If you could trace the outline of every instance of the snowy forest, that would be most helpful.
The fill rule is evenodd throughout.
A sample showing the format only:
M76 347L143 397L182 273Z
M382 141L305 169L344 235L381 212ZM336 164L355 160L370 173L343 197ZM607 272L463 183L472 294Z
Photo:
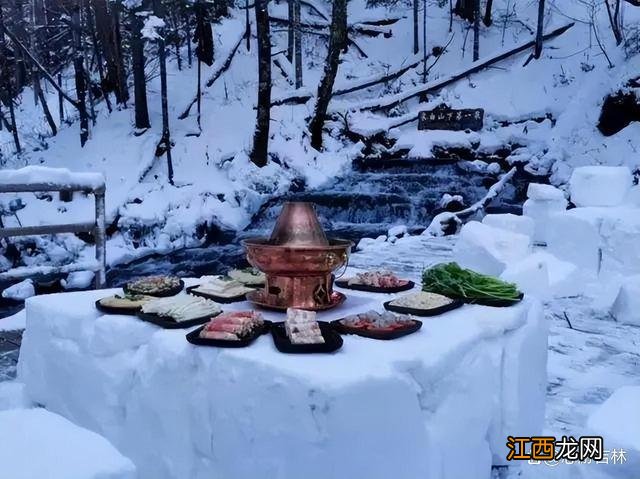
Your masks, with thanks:
M640 0L0 0L0 438L11 429L28 431L0 453L12 479L43 477L42 461L29 461L37 447L61 458L52 477L139 479L237 478L504 479L635 479L640 469L640 255ZM601 437L604 454L514 457L514 440L539 436L564 441Z

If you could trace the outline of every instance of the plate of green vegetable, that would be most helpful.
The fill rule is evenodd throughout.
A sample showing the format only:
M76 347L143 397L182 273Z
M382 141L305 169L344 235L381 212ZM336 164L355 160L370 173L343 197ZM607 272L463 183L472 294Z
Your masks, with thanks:
M457 299L469 304L504 307L516 304L523 299L524 294L518 290L516 285L491 276L481 274L468 269L461 268L456 262L437 265L424 271L422 277L423 283L422 290L440 294Z

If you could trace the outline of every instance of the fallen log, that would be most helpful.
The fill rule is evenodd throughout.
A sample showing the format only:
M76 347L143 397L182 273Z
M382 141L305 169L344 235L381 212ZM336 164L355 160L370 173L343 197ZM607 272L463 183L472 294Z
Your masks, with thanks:
M348 26L348 31L352 33L356 33L373 37L384 35L386 39L392 35L392 31L381 26L372 25L368 25L360 23L353 23ZM329 22L313 21L306 21L304 22L300 22L300 27L305 29L316 30L329 30ZM286 26L290 23L288 18L273 15L269 15L269 20L273 23Z
M378 75L354 82L344 84L340 86L333 92L332 97L340 96L396 79L411 69L416 67L424 60L422 58L415 59L410 63L383 75ZM276 106L288 104L304 104L314 95L310 92L301 92L297 91L288 96L276 99L272 102L271 106Z
M467 208L457 212L443 212L435 216L429 226L424 233L434 236L442 236L448 234L453 234L458 232L464 220L474 215L488 206L490 202L500 194L516 173L517 168L513 167L510 171L503 175L500 180L490 187L486 195L480 200Z
M205 85L207 87L211 87L220 76L229 68L236 53L242 42L245 38L247 34L246 29L239 37L227 56L224 61L217 66L208 80ZM197 104L198 96L197 93L179 117L179 119L183 119L187 118L193 105Z
M532 40L514 48L474 62L469 68L462 70L448 76L443 79L439 79L413 88L398 94L372 100L355 106L354 109L362 111L366 110L373 111L377 111L392 108L412 98L424 95L440 89L481 70L487 67L533 47L536 42ZM565 32L575 24L573 22L544 35L542 39L547 40L558 36Z

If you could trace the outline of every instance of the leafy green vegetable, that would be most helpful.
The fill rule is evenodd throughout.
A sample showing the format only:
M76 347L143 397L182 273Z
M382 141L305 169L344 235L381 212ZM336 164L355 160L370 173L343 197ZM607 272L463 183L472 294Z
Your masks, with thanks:
M520 299L521 294L516 285L502 281L494 277L481 274L468 269L463 269L456 262L440 264L423 271L423 291L441 294L453 298L467 300L497 300L516 301Z

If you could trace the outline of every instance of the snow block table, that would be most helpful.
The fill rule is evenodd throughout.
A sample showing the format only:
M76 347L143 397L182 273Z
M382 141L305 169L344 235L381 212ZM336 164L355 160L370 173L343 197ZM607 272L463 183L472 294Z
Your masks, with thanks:
M330 355L289 355L278 352L268 334L244 349L223 349L193 346L185 340L185 330L164 330L130 316L104 315L94 309L94 301L119 290L105 290L32 297L26 302L26 327L19 362L19 376L30 399L105 437L134 462L142 479L298 479L397 478L408 479L489 479L492 464L505 464L507 435L532 436L542 432L546 379L547 329L539 302L527 299L511 308L467 306L435 318L425 318L420 332L394 341L379 341L345 335L343 349ZM335 320L350 312L378 308L390 297L345 291L349 298L340 308L319 314L319 320ZM248 303L222 305L225 310L247 309ZM267 319L282 319L281 313L265 313Z

